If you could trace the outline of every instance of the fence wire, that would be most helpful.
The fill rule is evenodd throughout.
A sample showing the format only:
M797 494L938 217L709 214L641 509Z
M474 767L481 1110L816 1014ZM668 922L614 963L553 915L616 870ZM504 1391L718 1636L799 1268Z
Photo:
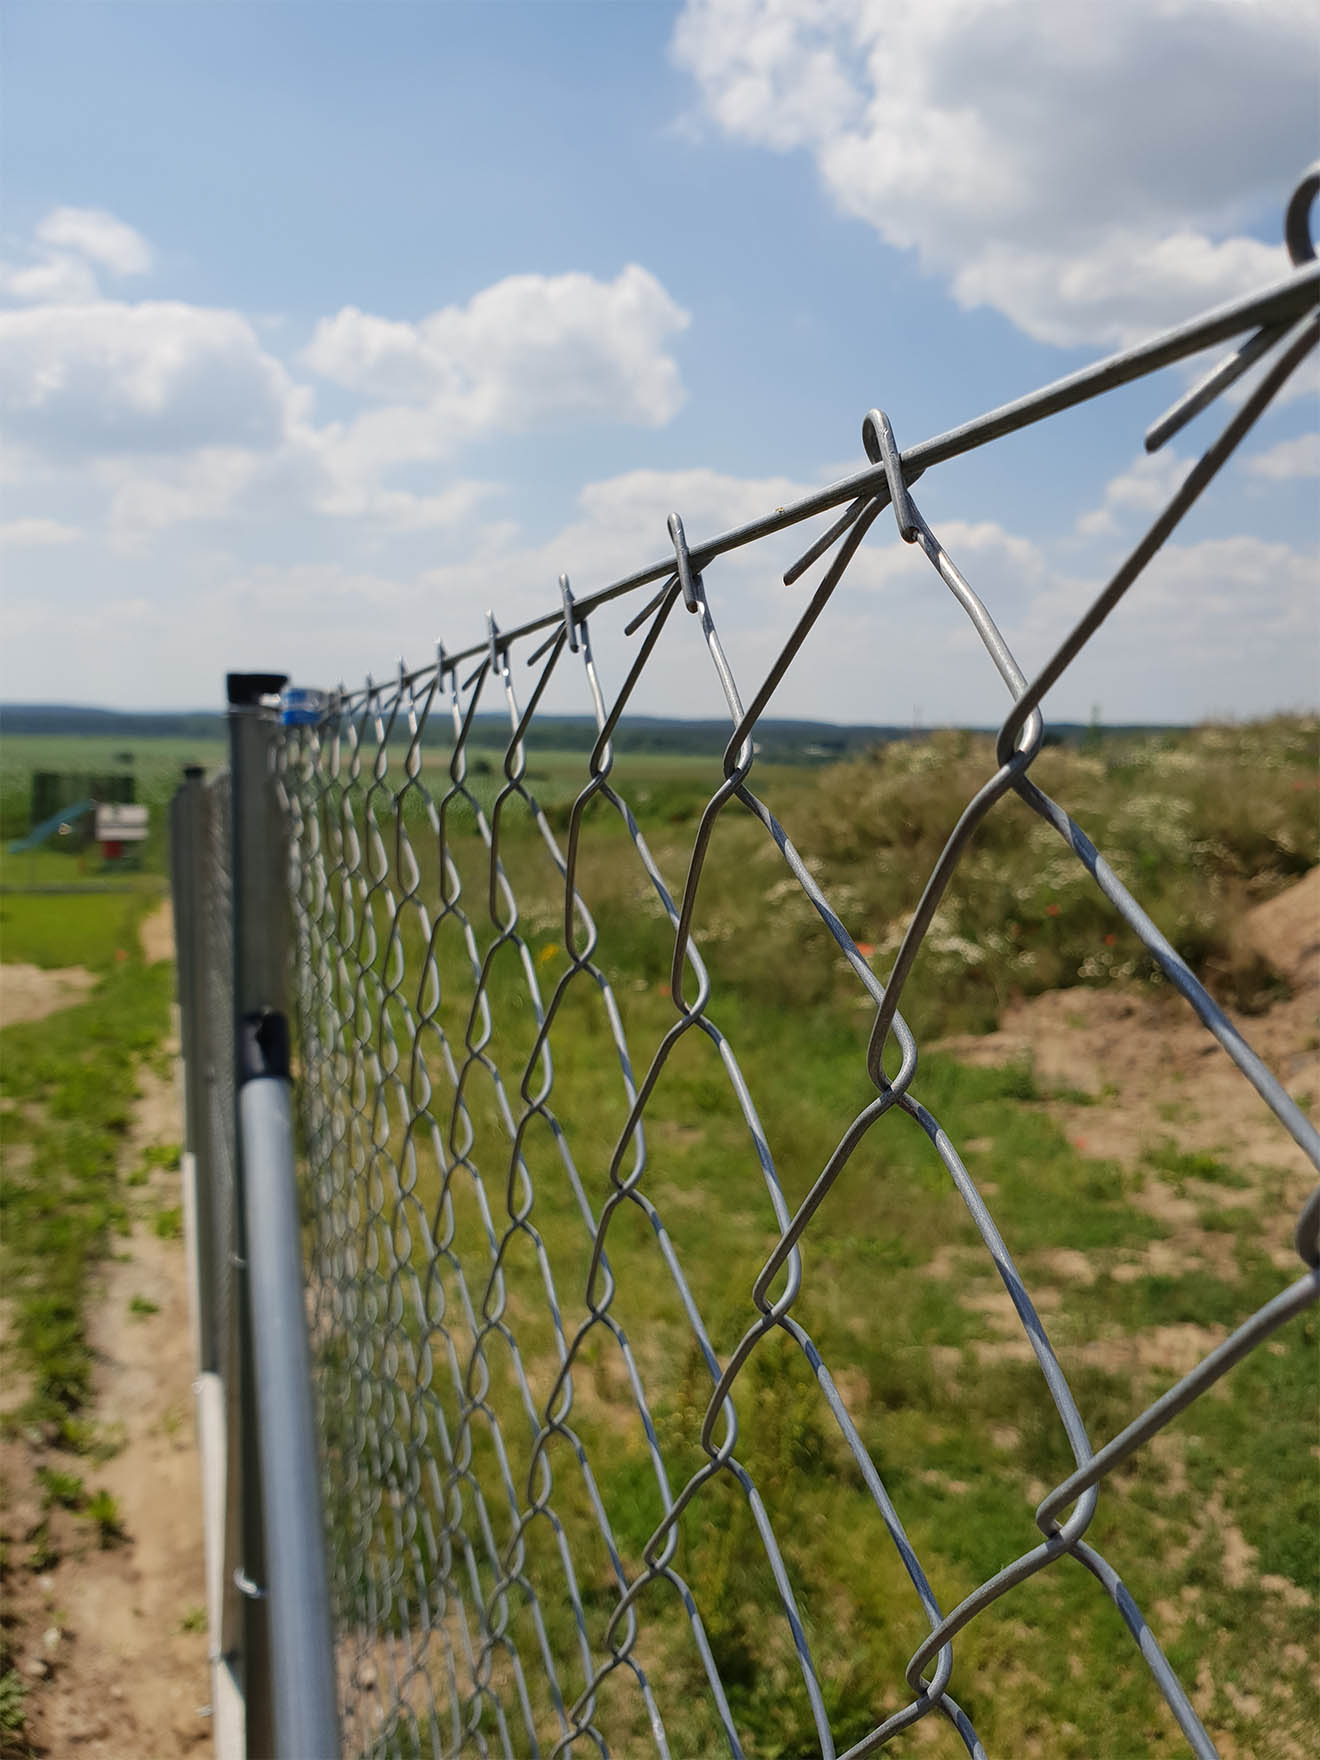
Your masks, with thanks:
M994 1646L974 1645L970 1679L956 1658L995 1605L1072 1559L1109 1601L1193 1753L1216 1752L1156 1633L1110 1561L1089 1540L1105 1479L1238 1361L1320 1294L1315 1199L1296 1228L1303 1271L1154 1403L1095 1439L994 1214L994 1200L919 1096L917 1043L900 1010L917 957L978 825L1010 795L1026 805L1090 881L1294 1140L1320 1166L1317 1132L1067 811L1032 780L1046 732L1040 704L1317 341L1312 292L1271 334L1264 374L1046 666L1028 679L981 598L921 512L883 412L866 418L871 475L786 579L823 567L794 632L746 696L719 635L716 546L690 549L678 516L669 522L674 555L652 602L631 622L636 657L616 690L599 675L591 636L616 594L658 578L653 568L579 605L564 582L556 614L504 635L492 619L484 646L337 696L319 725L287 731L279 764L291 835L294 981L310 1260L310 1323L317 1375L344 1740L349 1752L385 1756L772 1753L860 1759L925 1720L943 1720L969 1755L984 1754L973 1709L996 1691ZM884 1135L913 1128L925 1139L930 1173L953 1188L1011 1303L1072 1469L1048 1482L1023 1443L1021 1485L1038 1537L951 1601L935 1593L928 1517L905 1526L912 1476L890 1476L846 1362L832 1373L803 1322L814 1225L865 1143L868 1169L883 1168ZM882 980L804 853L758 793L756 729L862 544L916 545L968 618L1010 699L991 772L966 801ZM763 1124L738 1046L758 1033L757 1012L726 978L740 951L702 893L723 826L750 814L791 895L813 911L870 1027L839 1060L865 1076L869 1097L857 1108L841 1080L836 1142L804 1171L802 1143L781 1151ZM665 638L712 670L731 723L720 778L691 833L663 823L653 850L616 738ZM872 1682L861 1706L839 1689L848 1638L801 1584L803 1486L824 1468L794 1438L812 1425L829 1431L867 1520L811 1540L842 1575L861 1567L885 1578L885 1620L916 1630L902 1680ZM550 682L572 676L598 733L567 798L537 799L541 705ZM784 1705L782 1746L750 1745L744 1720L758 1667ZM1236 377L1235 355L1157 427L1160 441ZM761 1267L745 1286L710 1277L710 1242L728 1234L728 1275L752 1242ZM715 1537L721 1594L686 1570L696 1529ZM884 1333L885 1271L876 1268L855 1330ZM696 1191L670 1177L677 1146L705 1145ZM675 1112L670 1085L700 1063L704 1099ZM635 959L639 924L659 926L666 968ZM508 718L499 770L488 759L490 707ZM667 1026L641 1008L667 987ZM1112 1657L1086 1657L1084 1672L1103 1679ZM1202 347L1232 333L1202 324Z

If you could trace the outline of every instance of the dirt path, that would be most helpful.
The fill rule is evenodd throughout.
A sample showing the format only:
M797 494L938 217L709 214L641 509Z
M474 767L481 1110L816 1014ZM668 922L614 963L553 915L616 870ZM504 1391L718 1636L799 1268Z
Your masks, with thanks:
M192 1396L193 1356L183 1243L173 1226L180 1202L178 1167L152 1169L144 1183L125 1188L133 1214L132 1231L99 1268L88 1306L89 1334L97 1362L92 1420L111 1457L61 1454L32 1434L0 1444L9 1496L4 1525L11 1536L29 1536L46 1521L50 1561L44 1569L12 1569L5 1584L7 1634L26 1684L27 1750L49 1756L84 1755L116 1760L155 1760L202 1751L212 1727L203 1709L209 1696L201 1511ZM126 1179L141 1172L147 1151L179 1140L181 1115L173 1080L144 1067L121 1165ZM78 1476L87 1491L105 1491L114 1499L124 1538L103 1547L86 1510L47 1508L51 1471ZM167 909L144 924L144 950L155 959L171 956L172 940Z

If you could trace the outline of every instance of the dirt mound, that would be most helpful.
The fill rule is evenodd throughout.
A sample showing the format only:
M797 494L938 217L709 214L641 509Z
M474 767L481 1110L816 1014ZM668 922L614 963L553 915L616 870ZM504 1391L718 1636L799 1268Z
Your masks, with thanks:
M985 1036L961 1035L938 1046L966 1062L988 1066L1029 1060L1044 1093L1055 1097L1051 1107L1086 1154L1132 1163L1159 1142L1172 1140L1180 1150L1220 1153L1240 1166L1273 1167L1294 1177L1298 1204L1316 1177L1310 1163L1186 1003L1167 987L1159 992L1133 985L1053 991L1008 1007L998 1031ZM1320 1105L1320 868L1283 893L1252 911L1243 921L1243 934L1288 980L1293 992L1260 1016L1232 1018L1241 1033L1303 1108Z
M1294 990L1320 986L1320 866L1287 890L1248 913L1243 922L1244 938L1285 976Z

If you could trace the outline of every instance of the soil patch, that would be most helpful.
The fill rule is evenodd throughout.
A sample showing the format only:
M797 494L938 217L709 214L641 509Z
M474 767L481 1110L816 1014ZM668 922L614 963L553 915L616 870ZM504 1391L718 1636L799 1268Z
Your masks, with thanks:
M1172 1142L1180 1152L1222 1156L1235 1176L1254 1182L1265 1169L1283 1177L1287 1203L1299 1205L1316 1179L1313 1166L1180 996L1130 985L1053 991L1012 1005L994 1034L946 1039L940 1048L973 1065L1001 1065L1028 1058L1043 1090L1059 1095L1048 1107L1086 1155L1133 1165L1162 1143ZM1231 1016L1239 1031L1303 1108L1320 1105L1320 869L1314 870L1286 892L1246 914L1242 934L1286 977L1293 993L1259 1016ZM1160 1214L1186 1200L1168 1179L1165 1192L1152 1191L1148 1202Z
M36 1021L80 1001L97 984L96 974L77 966L49 969L33 965L7 963L0 967L0 1030L22 1022Z
M144 958L149 965L173 959L175 950L172 905L168 897L154 910L141 920L139 934Z

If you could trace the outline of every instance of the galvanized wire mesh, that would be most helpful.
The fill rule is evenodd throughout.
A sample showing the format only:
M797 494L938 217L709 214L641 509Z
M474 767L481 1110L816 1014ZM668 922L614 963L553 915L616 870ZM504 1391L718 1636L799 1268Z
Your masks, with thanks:
M1159 1639L1110 1561L1088 1542L1103 1481L1231 1366L1320 1294L1315 1201L1297 1228L1305 1273L1242 1322L1194 1370L1112 1435L1093 1441L1037 1305L959 1151L918 1097L916 1042L899 1009L914 963L978 824L1011 794L1048 826L1295 1141L1320 1166L1317 1132L1071 817L1030 775L1045 738L1040 704L1317 339L1316 319L1305 316L1252 392L1049 663L1028 681L979 596L919 511L883 414L867 418L871 483L798 564L825 566L791 638L745 698L718 630L714 551L691 552L675 516L673 569L640 619L635 659L616 692L599 677L591 640L611 593L579 607L564 585L561 613L507 636L494 625L472 674L441 650L435 664L336 698L321 725L287 732L280 773L291 826L294 978L309 1233L311 1329L316 1354L345 1744L371 1755L744 1753L741 1661L684 1571L692 1522L728 1529L728 1571L758 1585L750 1624L789 1700L806 1705L801 1751L854 1759L929 1718L945 1721L969 1754L985 1752L960 1699L956 1639L1033 1577L1076 1560L1109 1598L1193 1752L1216 1752ZM906 1119L927 1139L931 1169L954 1188L1011 1302L1074 1469L1033 1501L1039 1540L945 1606L850 1398L800 1320L814 1223L848 1166ZM756 728L875 521L892 503L901 539L918 546L966 614L1012 699L991 773L964 805L883 981L757 786ZM852 1052L871 1097L839 1113L837 1143L804 1175L769 1140L738 1051L756 1016L715 981L709 951L725 934L702 895L725 816L748 814L849 971L870 1029ZM861 1735L794 1568L791 1418L773 1392L776 1376L796 1377L901 1562L910 1602L891 1616L925 1624L900 1683L879 1683ZM730 716L721 777L690 836L669 831L653 851L619 775L616 735L665 638L712 669ZM565 807L544 810L533 787L540 707L550 680L575 672L598 733ZM764 1242L761 1267L746 1287L697 1289L684 1239L737 1226ZM697 1197L666 1182L667 1144L709 1130L722 1146ZM668 1072L705 1048L710 1096L694 1116L667 1113ZM671 1020L659 1035L629 1030L632 991L666 979ZM667 973L639 966L626 947L629 916L666 926ZM500 773L469 759L491 735L476 715L494 704L508 716ZM596 851L631 863L632 892L598 897ZM521 703L512 650L535 628L547 629ZM757 1475L767 1431L788 1451L772 1498ZM634 1504L622 1510L617 1460L636 1462ZM859 1326L884 1326L883 1274ZM738 1183L735 1216L733 1161L755 1170L759 1203Z

